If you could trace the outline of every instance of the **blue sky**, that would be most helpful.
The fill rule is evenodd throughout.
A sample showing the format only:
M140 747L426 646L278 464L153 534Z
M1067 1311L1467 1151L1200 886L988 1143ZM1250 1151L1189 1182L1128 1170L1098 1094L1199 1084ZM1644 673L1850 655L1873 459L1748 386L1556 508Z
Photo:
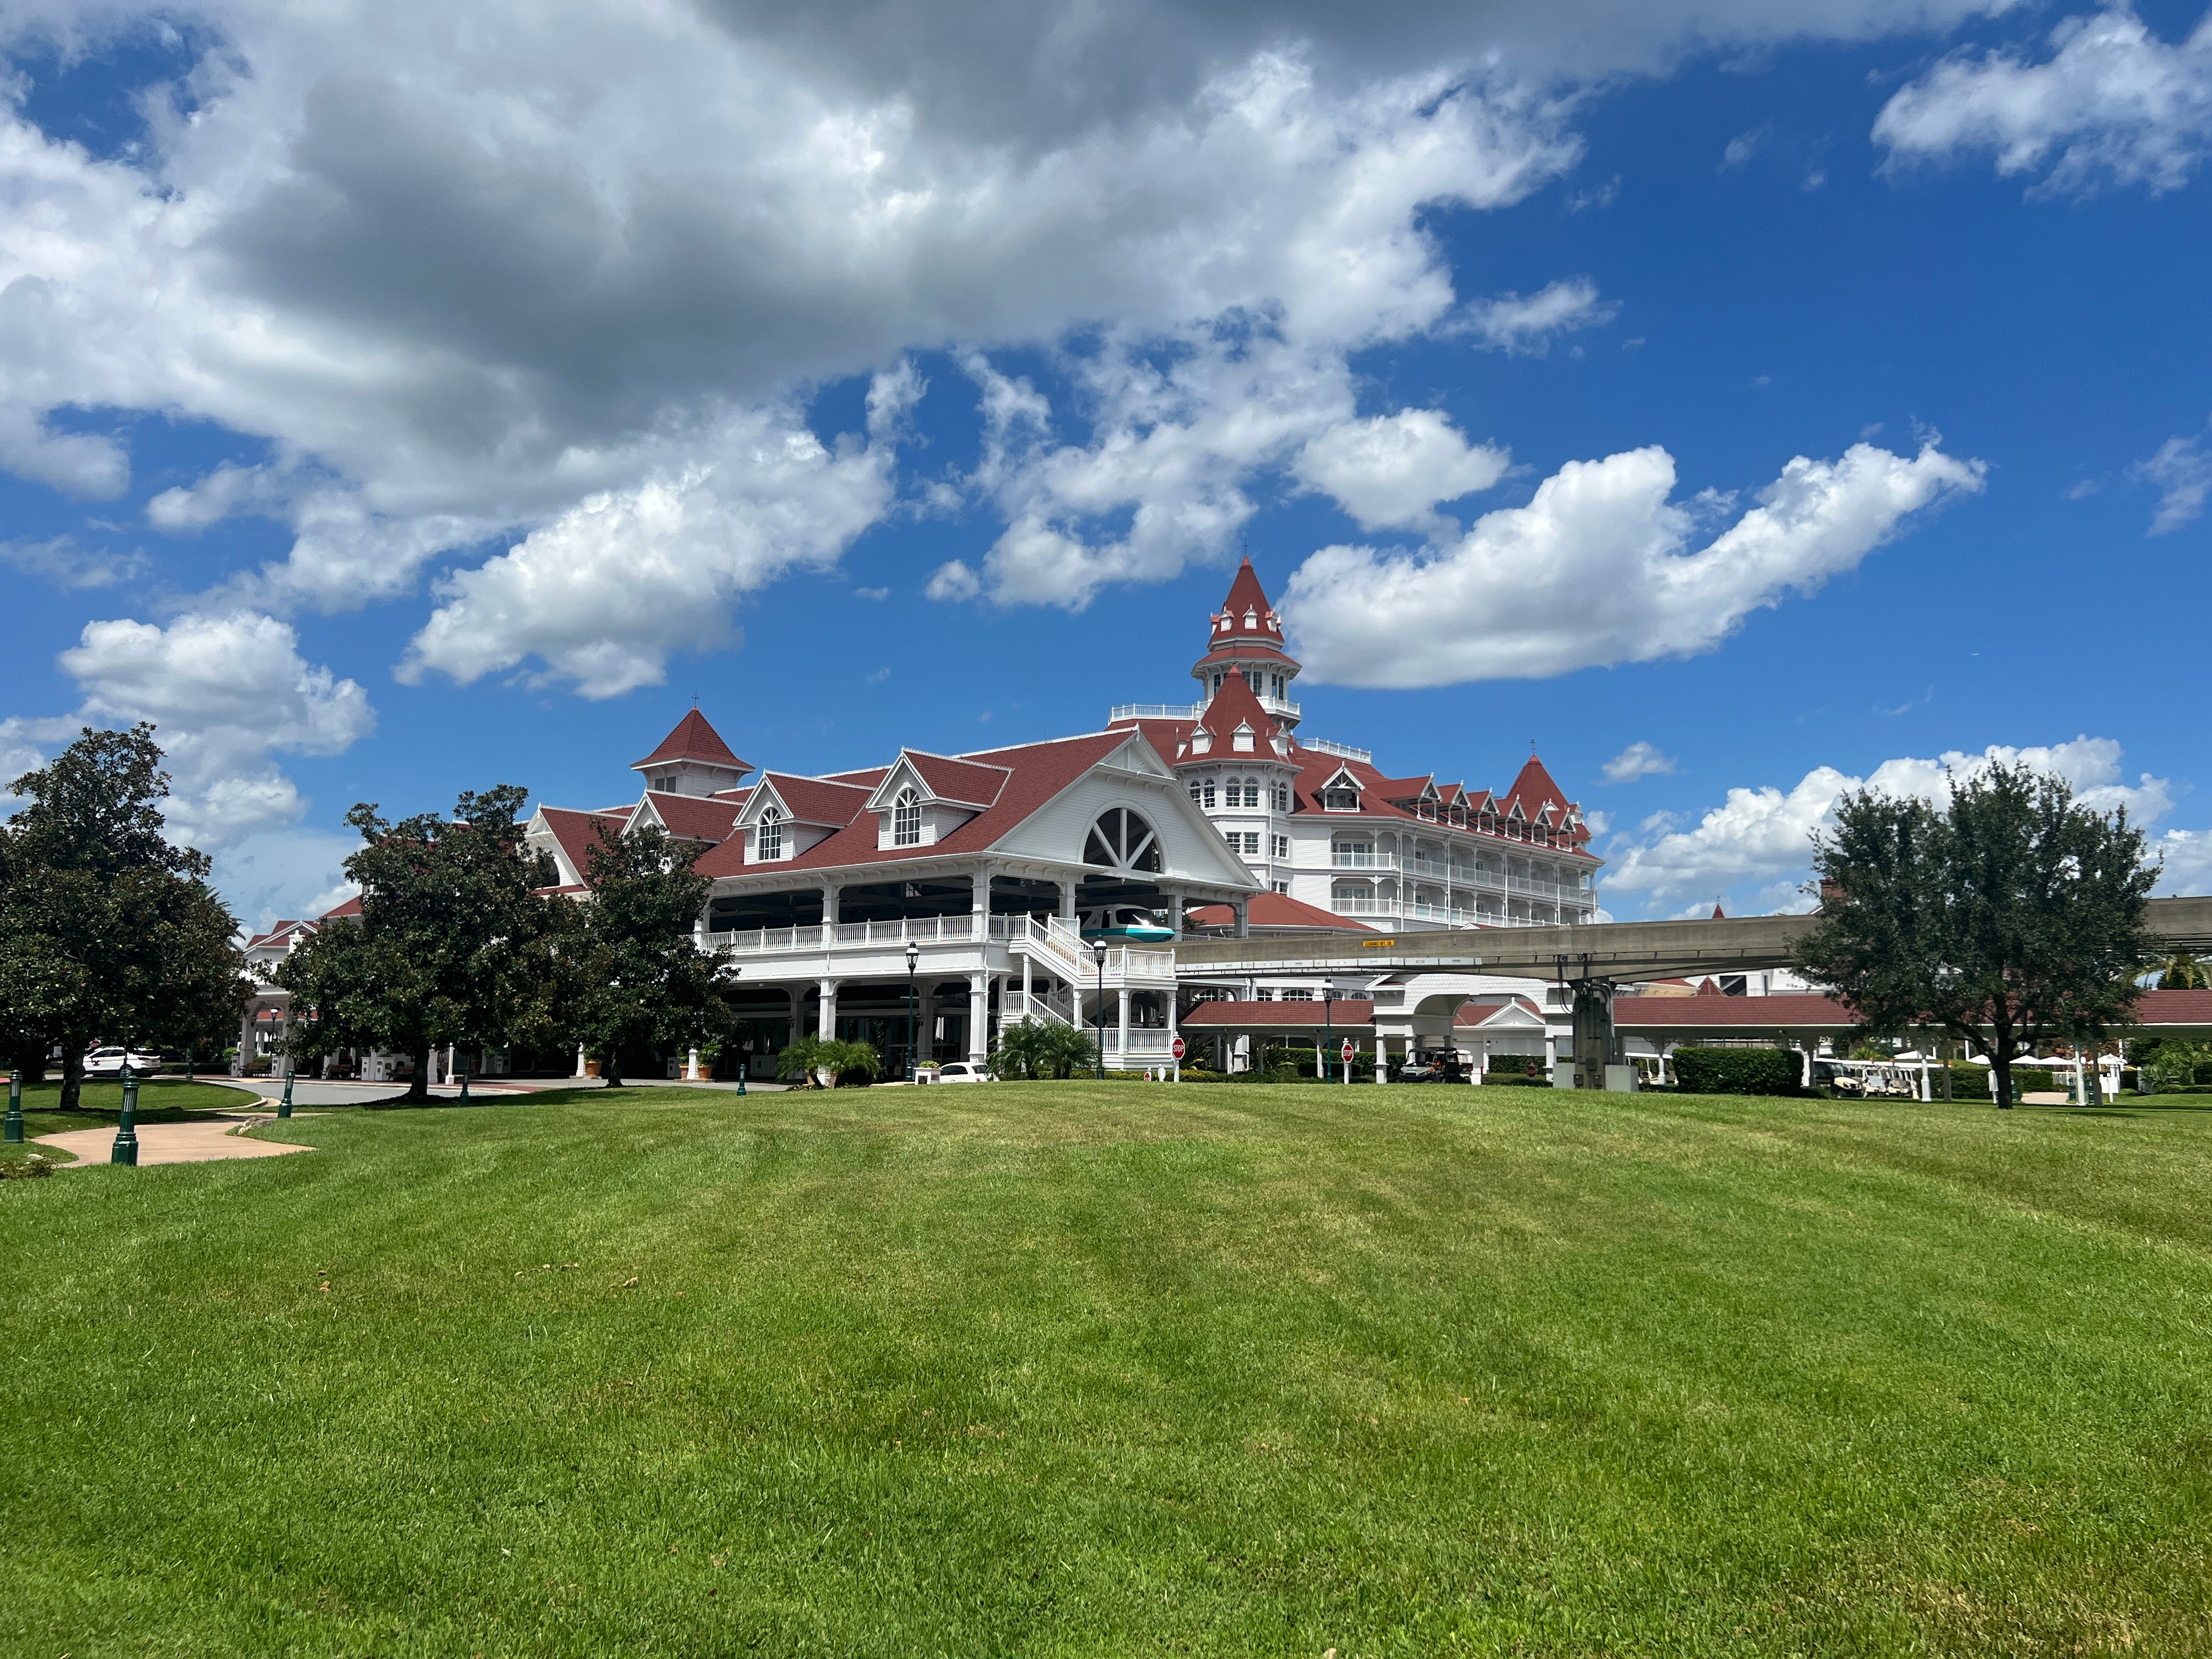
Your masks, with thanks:
M1602 821L1613 915L1790 903L1808 836L1850 781L1940 789L1942 763L2017 750L2149 821L2177 891L2212 884L2212 782L2197 713L2212 469L2205 280L2212 36L2196 9L1880 3L1384 7L1349 35L1326 9L1130 5L1089 35L1080 9L884 4L671 11L648 33L616 8L436 9L64 9L0 21L14 76L0 207L0 594L10 622L0 756L13 775L89 721L153 718L177 757L177 814L249 921L329 902L354 799L412 811L500 781L557 804L605 805L694 697L750 761L808 771L1093 728L1114 701L1176 700L1241 549L1291 617L1309 733L1371 746L1385 768L1502 786L1530 744Z

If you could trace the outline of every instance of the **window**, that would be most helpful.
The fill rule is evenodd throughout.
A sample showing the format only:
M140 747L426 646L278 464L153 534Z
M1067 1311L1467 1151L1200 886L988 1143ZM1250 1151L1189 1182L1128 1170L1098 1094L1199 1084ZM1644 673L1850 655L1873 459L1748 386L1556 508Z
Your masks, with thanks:
M1291 790L1288 783L1278 782L1273 787L1273 811L1288 813L1291 809Z
M1357 790L1334 788L1325 792L1324 801L1325 809L1333 811L1355 811L1358 810L1358 798Z
M1305 988L1293 988L1282 990L1281 1000L1285 1001L1310 1002L1314 1000L1312 989Z
M1232 749L1239 752L1252 752L1255 746L1255 733L1248 723L1241 722L1232 735Z
M1204 809L1211 811L1216 806L1216 786L1214 781L1209 779L1205 781L1200 787L1201 805Z
M777 808L770 806L764 812L757 829L756 857L761 860L780 860L783 855L783 815Z
M908 787L901 792L894 805L892 842L894 846L912 846L920 844L921 828L921 809L916 792Z
M1275 834L1272 838L1272 857L1277 860L1286 860L1290 855L1290 842L1287 836Z
M1188 786L1189 795L1194 804L1202 804L1202 794L1201 785L1196 781L1192 781Z
M1288 879L1278 878L1272 883L1273 890L1279 895L1288 896L1291 890L1291 884Z
M1242 671L1249 687L1256 696L1262 690L1263 678L1261 672L1255 668Z
M1240 854L1255 857L1258 856L1260 839L1258 832L1245 832L1235 830L1224 830L1223 835L1229 849Z
M1244 627L1248 629L1255 629L1258 625L1257 611L1249 608L1244 616Z
M1224 676L1221 672L1218 671L1212 675L1212 690L1218 695L1221 688Z
M1340 838L1332 842L1332 863L1340 867L1375 867L1377 862L1372 841Z
M1269 988L1259 988L1254 991L1254 1000L1260 1001L1272 1001L1275 1000L1275 991Z
M1139 815L1124 807L1107 810L1094 823L1085 842L1085 863L1118 872L1159 873L1164 866L1156 832Z

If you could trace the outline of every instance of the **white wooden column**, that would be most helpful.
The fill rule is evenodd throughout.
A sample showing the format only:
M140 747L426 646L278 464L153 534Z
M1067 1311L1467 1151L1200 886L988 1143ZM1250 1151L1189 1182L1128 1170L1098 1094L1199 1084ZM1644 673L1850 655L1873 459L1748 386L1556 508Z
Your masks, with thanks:
M1131 994L1125 984L1119 990L1118 1012L1118 1039L1121 1069L1128 1069Z
M817 1034L825 1040L835 1040L836 1033L837 980L825 975L818 981L820 1000L817 1022Z
M1057 884L1060 894L1060 914L1062 919L1072 924L1076 921L1078 881L1074 879L1063 879Z
M841 889L838 884L832 882L824 882L822 886L823 902L823 925L826 927L834 927L838 920Z
M1167 1021L1170 1042L1170 1060L1175 1080L1179 1082L1180 1060L1173 1056L1173 1044L1179 1031L1178 991L1171 986L1166 993Z
M987 1060L988 1053L988 975L981 972L969 975L969 994L968 1043L969 1061L979 1066Z

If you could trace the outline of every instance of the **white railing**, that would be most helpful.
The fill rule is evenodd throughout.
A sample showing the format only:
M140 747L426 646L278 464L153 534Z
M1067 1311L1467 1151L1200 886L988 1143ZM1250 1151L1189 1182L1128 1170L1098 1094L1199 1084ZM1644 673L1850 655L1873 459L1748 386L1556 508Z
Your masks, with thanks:
M1301 708L1298 703L1268 694L1259 694L1258 700L1264 710L1272 714L1295 720L1301 717Z
M972 913L888 921L758 929L705 933L702 939L706 949L735 954L743 954L926 942L974 940L978 933Z
M1399 867L1397 854L1385 852L1358 852L1331 848L1330 865L1334 868L1394 870Z
M1106 1028L1106 1054L1109 1058L1116 1054L1164 1059L1171 1054L1171 1045L1175 1034L1164 1028L1133 1028L1128 1031L1127 1046L1121 1045L1118 1029L1109 1023Z
M1297 740L1298 747L1368 763L1372 762L1372 750L1335 743L1328 740L1300 737Z
M1194 720L1203 711L1205 704L1179 705L1133 703L1112 706L1109 714L1109 724L1129 720Z
M1016 987L1010 987L1003 993L1007 1020L1014 1024L1031 1016L1065 1026L1073 1027L1079 1024L1070 999L1055 997L1034 990L1025 993Z

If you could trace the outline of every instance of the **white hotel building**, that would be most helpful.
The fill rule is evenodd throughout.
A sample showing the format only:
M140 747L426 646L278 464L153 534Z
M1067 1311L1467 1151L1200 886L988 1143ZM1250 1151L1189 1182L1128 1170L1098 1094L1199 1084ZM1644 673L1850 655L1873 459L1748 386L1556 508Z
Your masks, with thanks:
M1172 950L1113 945L1098 958L1083 929L1149 920L1180 933L1534 925L1591 918L1597 867L1580 812L1533 757L1504 793L1379 772L1368 750L1298 737L1297 665L1249 561L1210 624L1193 705L1119 707L1101 732L955 757L903 750L885 765L825 775L763 770L739 758L696 710L635 767L647 787L635 804L585 811L541 807L528 830L570 892L581 889L591 837L650 823L704 846L696 866L712 884L699 941L727 954L750 1028L752 1074L772 1073L774 1054L796 1030L875 1042L893 1073L905 1062L908 976L915 989L922 1059L981 1058L998 1024L1030 1016L1092 1025L1103 1006L1109 1066L1163 1064L1179 1018Z

